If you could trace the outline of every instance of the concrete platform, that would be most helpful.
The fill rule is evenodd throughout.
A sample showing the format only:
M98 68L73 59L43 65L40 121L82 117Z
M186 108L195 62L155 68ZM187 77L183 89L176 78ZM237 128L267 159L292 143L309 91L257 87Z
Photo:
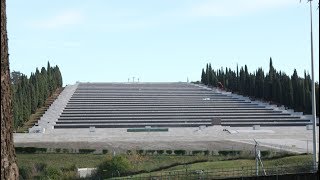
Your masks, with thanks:
M128 149L148 149L157 150L174 149L197 150L210 150L214 151L223 150L252 150L255 138L265 149L272 149L278 151L288 151L298 153L312 152L312 130L306 130L306 127L261 127L260 130L252 130L252 127L237 127L211 126L203 129L197 128L169 128L169 132L141 132L137 133L131 132L127 132L127 128L118 128L96 129L91 133L89 128L83 129L56 129L42 133L14 133L14 142L16 146L30 146L54 148L68 148L72 149L83 148L89 148L114 150L118 152L124 152ZM226 129L239 132L232 134L224 129ZM319 134L319 129L316 130Z

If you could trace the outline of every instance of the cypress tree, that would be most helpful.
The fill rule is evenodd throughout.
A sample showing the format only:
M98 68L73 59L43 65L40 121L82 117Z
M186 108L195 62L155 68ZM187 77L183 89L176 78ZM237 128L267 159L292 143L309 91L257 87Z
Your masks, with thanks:
M273 66L272 59L270 56L269 73L265 75L263 69L259 68L253 73L249 73L246 65L239 70L238 63L236 71L232 71L229 67L224 70L222 67L215 72L212 68L210 63L206 64L206 70L202 69L201 79L205 84L210 85L216 86L218 82L221 82L227 90L234 92L236 91L240 94L257 98L261 98L268 101L272 101L276 103L282 104L297 111L301 111L307 113L311 113L311 80L310 75L305 72L304 74L304 78L300 78L297 73L296 69L294 69L293 75L289 76L280 71L278 73ZM317 82L316 87L316 92L317 116L319 113L319 85Z
M209 62L208 73L208 85L213 85L213 74L211 65Z
M206 80L205 77L206 79L206 75L204 69L202 69L201 79L201 83L204 84L205 84Z
M293 106L295 109L299 108L300 105L298 89L298 81L299 81L296 69L294 69L294 72L291 78L292 82L293 92Z

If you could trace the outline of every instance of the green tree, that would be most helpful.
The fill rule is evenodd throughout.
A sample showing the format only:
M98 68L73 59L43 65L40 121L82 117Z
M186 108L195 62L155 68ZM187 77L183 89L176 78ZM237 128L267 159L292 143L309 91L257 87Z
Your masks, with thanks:
M206 74L203 68L202 70L201 79L201 83L204 84L206 84L207 80L206 79Z

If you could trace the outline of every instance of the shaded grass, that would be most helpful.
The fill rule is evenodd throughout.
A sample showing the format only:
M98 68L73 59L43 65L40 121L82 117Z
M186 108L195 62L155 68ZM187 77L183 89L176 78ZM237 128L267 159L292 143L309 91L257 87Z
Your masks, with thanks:
M17 160L18 166L27 166L31 167L34 164L43 163L47 164L47 166L55 168L64 168L69 167L73 165L75 165L79 168L90 167L95 167L103 161L105 157L105 155L99 154L100 155L92 154L17 154Z

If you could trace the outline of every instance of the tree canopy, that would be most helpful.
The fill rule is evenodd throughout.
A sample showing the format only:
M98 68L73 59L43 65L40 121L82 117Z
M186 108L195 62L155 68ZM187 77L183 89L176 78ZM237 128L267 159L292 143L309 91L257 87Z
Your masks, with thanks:
M310 76L310 75L305 72L303 78L298 76L296 68L291 76L287 75L281 71L277 71L273 66L272 59L270 57L269 70L266 74L262 68L258 68L255 72L249 73L246 65L239 70L238 65L236 71L231 70L230 68L226 68L224 72L223 68L216 71L212 69L210 62L206 66L206 70L202 69L201 78L201 83L209 86L220 87L220 82L226 90L237 93L242 95L267 101L274 103L278 105L283 105L296 111L304 112L306 114L312 114L311 97L312 82ZM316 112L319 117L319 84L316 82L315 94L316 92Z
M13 111L14 127L16 128L20 126L29 119L30 115L34 113L36 109L43 106L47 98L53 94L57 88L62 87L62 78L61 73L58 66L51 67L48 61L47 68L43 67L41 69L41 73L37 68L34 74L32 72L29 78L25 75L19 72L20 71L15 71L11 72L11 82L13 93Z

